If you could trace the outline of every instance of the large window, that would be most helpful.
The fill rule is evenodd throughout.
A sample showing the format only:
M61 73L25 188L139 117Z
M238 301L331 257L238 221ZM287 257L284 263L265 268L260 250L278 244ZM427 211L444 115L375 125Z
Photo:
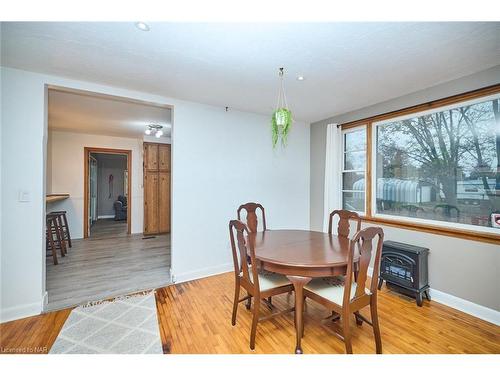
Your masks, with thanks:
M343 155L342 178L342 204L344 209L360 212L365 212L365 180L366 158L366 127L361 127L343 133Z
M499 99L495 97L484 100L462 104L375 124L376 140L376 213L465 224L486 227L491 227L492 214L500 212L500 127Z
M472 92L342 125L342 168L341 179L343 208L361 213L365 220L413 229L477 239L500 244L500 84Z

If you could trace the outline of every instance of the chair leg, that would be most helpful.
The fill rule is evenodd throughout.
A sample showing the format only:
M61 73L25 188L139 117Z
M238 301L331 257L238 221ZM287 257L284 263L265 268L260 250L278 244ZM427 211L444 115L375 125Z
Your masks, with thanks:
M260 298L255 297L257 298L254 298L253 311L252 325L250 339L250 349L253 350L255 349L255 339L258 320L259 316L260 302Z
M237 311L239 302L239 295L240 289L239 280L235 282L235 290L233 306L232 317L232 326L235 326L236 324Z
M382 344L379 324L378 320L377 303L377 299L372 297L372 299L370 305L371 317L374 335L375 339L376 347L376 353L378 354L382 354Z
M348 354L352 354L352 348L350 331L349 322L350 315L348 310L344 310L341 317L342 321L343 331L344 341L346 349L346 353Z
M250 310L251 306L252 298L249 294L246 295L249 297L246 302L245 305L246 309L249 310Z
M306 309L306 298L304 295L303 300L303 316L305 315L304 313ZM302 328L301 332L300 334L302 338L304 337L304 333L305 329L304 328L305 324L303 323L301 328Z
M363 320L358 316L359 312L355 312L354 314L356 322L356 323L358 326L362 326L363 322Z

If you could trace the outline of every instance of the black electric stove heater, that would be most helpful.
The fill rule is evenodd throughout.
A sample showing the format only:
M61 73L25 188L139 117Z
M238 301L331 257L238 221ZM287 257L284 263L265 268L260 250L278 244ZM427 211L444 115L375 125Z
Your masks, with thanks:
M383 246L381 260L378 288L380 290L384 280L388 287L395 289L401 293L416 298L417 306L422 306L423 295L430 301L428 278L428 257L429 249L403 243L392 241L384 241Z

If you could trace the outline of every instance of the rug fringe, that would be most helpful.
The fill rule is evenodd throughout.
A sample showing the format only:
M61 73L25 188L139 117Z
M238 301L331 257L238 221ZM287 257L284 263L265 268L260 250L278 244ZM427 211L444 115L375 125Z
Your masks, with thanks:
M137 296L145 296L151 294L156 294L156 290L154 289L151 289L140 292L138 292L131 294L123 296L119 296L114 298L108 299L104 299L96 301L90 301L84 304L79 306L83 308L107 304L119 301L123 301Z

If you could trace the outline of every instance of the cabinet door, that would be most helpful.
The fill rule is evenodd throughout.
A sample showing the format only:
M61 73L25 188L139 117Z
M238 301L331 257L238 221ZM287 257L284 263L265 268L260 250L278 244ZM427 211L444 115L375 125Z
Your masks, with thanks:
M170 172L171 156L171 146L168 144L161 144L157 146L159 147L158 151L159 169L161 171Z
M159 195L159 233L166 233L170 232L170 173L166 172L159 172L159 189L158 187Z
M144 177L144 234L151 234L158 233L159 229L158 212L159 203L158 196L158 172L150 172L146 171Z
M144 143L144 166L145 170L158 170L158 144L148 143Z

